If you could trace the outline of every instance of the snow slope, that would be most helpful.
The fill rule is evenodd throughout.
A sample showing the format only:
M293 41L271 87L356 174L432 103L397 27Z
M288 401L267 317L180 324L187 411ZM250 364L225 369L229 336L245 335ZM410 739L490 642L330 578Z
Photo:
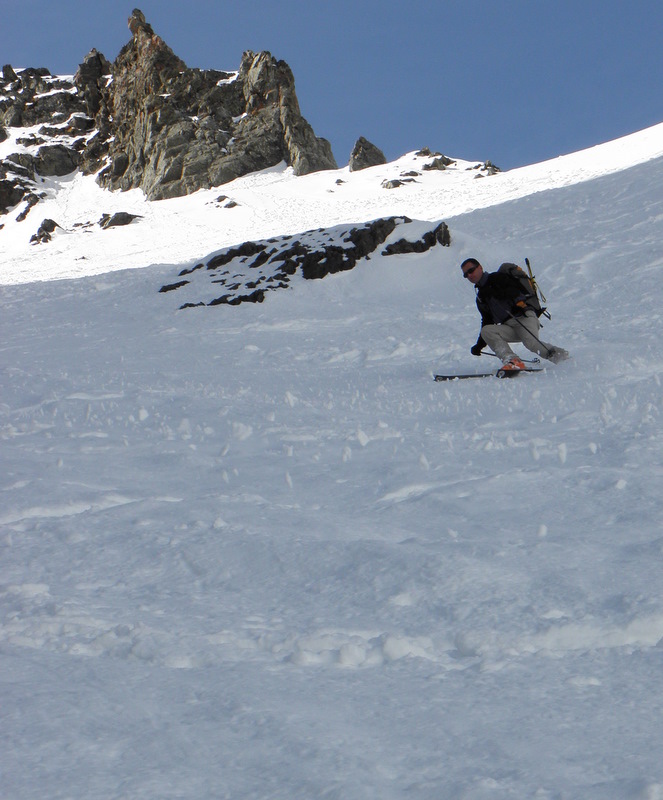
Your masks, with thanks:
M661 351L655 333L661 314L663 127L585 154L479 180L458 168L391 191L379 187L403 165L362 173L328 173L296 179L280 168L221 188L241 206L218 209L217 192L149 206L134 195L101 195L80 177L52 186L48 215L68 228L50 243L27 249L23 230L9 220L3 231L0 420L0 785L6 798L289 798L457 800L663 798L663 679ZM295 282L260 305L179 310L177 296L157 292L179 268L231 242L387 214L449 222L453 246L418 255L376 258L319 282ZM479 325L471 290L457 266L470 253L494 269L501 260L530 258L554 314L544 337L573 351L574 361L516 380L434 384L433 371L494 366L469 354ZM110 231L72 229L101 211L126 210L146 215L141 223Z

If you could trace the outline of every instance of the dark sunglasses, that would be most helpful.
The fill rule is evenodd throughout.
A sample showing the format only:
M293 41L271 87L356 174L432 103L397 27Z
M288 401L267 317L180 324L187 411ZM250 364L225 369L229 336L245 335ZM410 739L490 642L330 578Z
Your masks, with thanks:
M472 274L478 269L478 265L475 264L474 266L463 272L464 277L467 278Z

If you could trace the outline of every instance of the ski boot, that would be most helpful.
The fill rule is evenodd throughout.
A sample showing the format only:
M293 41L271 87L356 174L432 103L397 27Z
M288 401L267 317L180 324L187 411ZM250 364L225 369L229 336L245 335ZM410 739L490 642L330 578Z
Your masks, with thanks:
M501 378L514 377L523 370L526 369L525 363L520 359L516 357L512 357L508 361L504 362L501 368L497 370L496 377Z

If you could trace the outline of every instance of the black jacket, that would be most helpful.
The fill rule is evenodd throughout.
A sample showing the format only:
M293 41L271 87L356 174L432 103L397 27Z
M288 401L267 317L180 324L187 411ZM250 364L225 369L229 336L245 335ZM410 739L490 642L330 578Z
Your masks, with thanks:
M481 326L502 323L513 317L523 316L530 309L527 303L528 296L524 291L518 280L507 274L498 272L484 274L476 286L476 303L481 316ZM476 345L486 346L483 339L480 335Z

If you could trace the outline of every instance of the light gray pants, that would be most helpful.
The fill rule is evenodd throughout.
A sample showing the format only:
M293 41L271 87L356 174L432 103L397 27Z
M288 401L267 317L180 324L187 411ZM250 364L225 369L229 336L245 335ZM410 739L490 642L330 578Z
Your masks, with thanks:
M509 319L505 323L484 326L481 330L481 336L487 344L504 363L516 355L508 343L520 342L529 350L545 358L549 357L555 350L554 346L541 341L538 334L540 327L538 318L534 312L529 312L524 316Z

